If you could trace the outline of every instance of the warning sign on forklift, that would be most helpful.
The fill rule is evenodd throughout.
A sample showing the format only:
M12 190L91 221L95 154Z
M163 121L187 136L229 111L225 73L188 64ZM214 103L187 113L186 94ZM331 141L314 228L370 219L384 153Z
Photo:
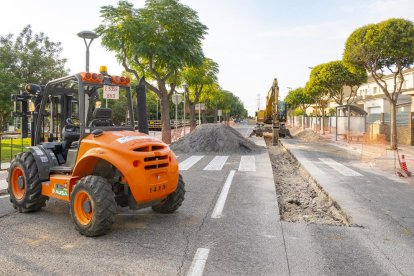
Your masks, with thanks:
M119 99L119 86L112 86L104 85L103 88L103 98L106 99Z

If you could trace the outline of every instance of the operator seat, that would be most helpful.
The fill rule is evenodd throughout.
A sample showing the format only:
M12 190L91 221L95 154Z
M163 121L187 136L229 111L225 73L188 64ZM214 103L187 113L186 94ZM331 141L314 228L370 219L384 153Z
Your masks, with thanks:
M93 113L93 120L90 122L89 127L101 127L99 126L105 127L109 127L115 125L113 124L112 115L112 110L108 108L96 108Z
M76 126L68 123L62 130L62 144L61 142L62 150L62 154L65 160L66 160L67 155L69 148L77 147L77 143L80 138L80 130L79 126Z

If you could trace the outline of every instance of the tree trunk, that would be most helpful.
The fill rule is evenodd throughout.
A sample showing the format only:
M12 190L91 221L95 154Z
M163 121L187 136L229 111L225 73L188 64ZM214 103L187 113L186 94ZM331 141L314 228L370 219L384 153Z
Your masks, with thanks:
M305 128L305 124L306 122L305 113L302 117L302 125L303 131Z
M391 149L397 149L398 142L397 139L397 132L396 113L396 109L397 109L396 105L396 101L390 101L391 107L391 117L390 136L390 145Z
M0 133L2 133L4 128L3 129L4 125L3 127L4 118L2 117L4 117L2 112L0 112Z
M207 121L206 110L204 110L203 112L202 110L201 117L203 124L207 123Z
M5 130L7 130L7 124L8 114L10 113L6 112L0 112L0 133L1 133Z
M195 103L189 102L190 119L190 131L194 130L196 126L195 111Z
M171 144L171 135L170 120L169 111L170 111L168 95L167 93L163 93L161 99L161 115L162 135L162 140L164 143Z
M321 124L322 135L325 135L325 128L324 130L325 126L324 127L325 122L324 124L325 113L324 111L326 110L322 109L322 113Z

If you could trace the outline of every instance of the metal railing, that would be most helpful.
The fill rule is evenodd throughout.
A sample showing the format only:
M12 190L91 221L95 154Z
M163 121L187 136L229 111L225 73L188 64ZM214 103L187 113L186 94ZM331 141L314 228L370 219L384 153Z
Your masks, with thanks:
M26 146L30 144L30 138L25 138L27 139L22 138L21 133L0 133L0 170L8 168L11 161L15 155L26 150Z

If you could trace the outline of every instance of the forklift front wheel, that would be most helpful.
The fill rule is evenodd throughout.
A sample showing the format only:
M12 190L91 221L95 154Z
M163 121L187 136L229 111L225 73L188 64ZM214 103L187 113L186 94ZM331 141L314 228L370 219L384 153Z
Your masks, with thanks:
M10 196L10 200L16 210L24 213L38 211L44 206L48 197L43 196L41 193L42 189L42 185L39 179L39 172L33 154L30 152L23 152L25 153L20 153L12 160L9 170L9 175L7 179L8 183L8 189Z

